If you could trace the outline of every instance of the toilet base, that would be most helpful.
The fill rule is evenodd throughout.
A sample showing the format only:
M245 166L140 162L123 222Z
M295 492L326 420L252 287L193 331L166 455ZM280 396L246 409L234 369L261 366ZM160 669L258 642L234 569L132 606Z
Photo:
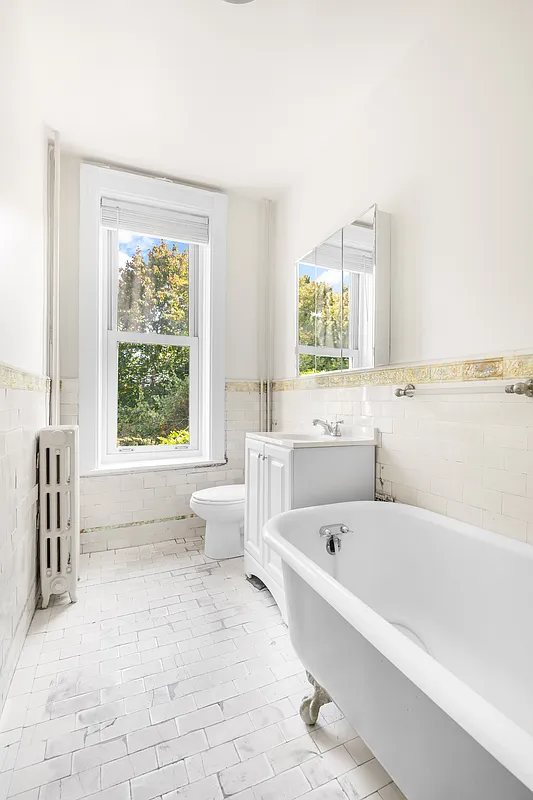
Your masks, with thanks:
M206 521L205 540L204 552L207 557L214 560L222 560L242 556L244 551L243 544L243 525L237 521L233 522L228 522Z

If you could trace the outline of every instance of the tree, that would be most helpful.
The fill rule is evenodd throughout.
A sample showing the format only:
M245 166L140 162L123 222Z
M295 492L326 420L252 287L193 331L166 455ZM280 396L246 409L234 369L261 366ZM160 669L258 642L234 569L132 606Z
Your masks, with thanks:
M185 347L148 344L120 343L118 353L118 415L117 438L119 446L171 444L188 444L189 437L189 349ZM189 272L188 249L181 251L177 245L162 240L144 255L139 247L120 272L117 321L119 330L172 335L188 335L188 282Z
M312 280L310 276L306 274L299 277L299 344L309 346L321 346L339 349L347 344L348 332L349 290L347 285L343 285L342 291L335 292L331 285L323 281ZM300 354L300 374L304 374L346 369L350 361L346 358Z

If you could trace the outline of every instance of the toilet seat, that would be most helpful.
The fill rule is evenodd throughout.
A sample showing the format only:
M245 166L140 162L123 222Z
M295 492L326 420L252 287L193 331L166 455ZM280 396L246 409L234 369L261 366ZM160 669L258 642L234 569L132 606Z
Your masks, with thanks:
M245 488L244 484L238 484L236 485L229 485L212 487L194 492L191 498L197 503L209 505L238 505L236 506L244 505L245 497Z

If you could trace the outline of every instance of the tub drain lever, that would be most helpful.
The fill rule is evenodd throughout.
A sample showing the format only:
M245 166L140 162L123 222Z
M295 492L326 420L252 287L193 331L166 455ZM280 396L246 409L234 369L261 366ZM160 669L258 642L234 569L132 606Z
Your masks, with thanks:
M352 533L348 526L342 523L337 523L320 527L319 534L321 537L326 538L326 550L330 555L334 555L340 551L341 547L341 539L345 534Z

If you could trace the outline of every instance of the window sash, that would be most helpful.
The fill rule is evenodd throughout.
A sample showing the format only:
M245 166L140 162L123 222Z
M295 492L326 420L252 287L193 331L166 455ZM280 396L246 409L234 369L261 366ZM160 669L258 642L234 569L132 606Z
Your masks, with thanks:
M189 284L188 303L189 309L188 336L170 335L132 331L118 331L119 252L118 229L105 228L102 224L101 229L104 306L107 310L106 331L106 345L103 352L102 375L104 405L101 412L102 430L102 462L143 460L146 456L167 458L172 451L177 457L180 451L188 457L199 451L199 339L197 335L198 315L198 297L199 245L189 245ZM118 397L118 344L123 343L170 346L185 346L189 348L189 431L190 441L188 445L143 445L128 447L117 447ZM152 230L150 235L158 237Z
M297 345L297 354L304 354L342 358L353 358L358 359L360 351L356 349L344 348L331 348L319 346L311 346Z
M199 341L197 337L161 336L154 334L132 334L125 332L108 331L106 353L106 374L104 427L105 447L103 455L104 462L126 456L128 460L144 460L146 455L168 457L169 452L184 451L188 456L199 450L199 421L198 417L199 395ZM189 347L189 433L190 441L188 445L165 445L122 447L117 447L118 393L118 346L120 342L158 345L185 346Z

